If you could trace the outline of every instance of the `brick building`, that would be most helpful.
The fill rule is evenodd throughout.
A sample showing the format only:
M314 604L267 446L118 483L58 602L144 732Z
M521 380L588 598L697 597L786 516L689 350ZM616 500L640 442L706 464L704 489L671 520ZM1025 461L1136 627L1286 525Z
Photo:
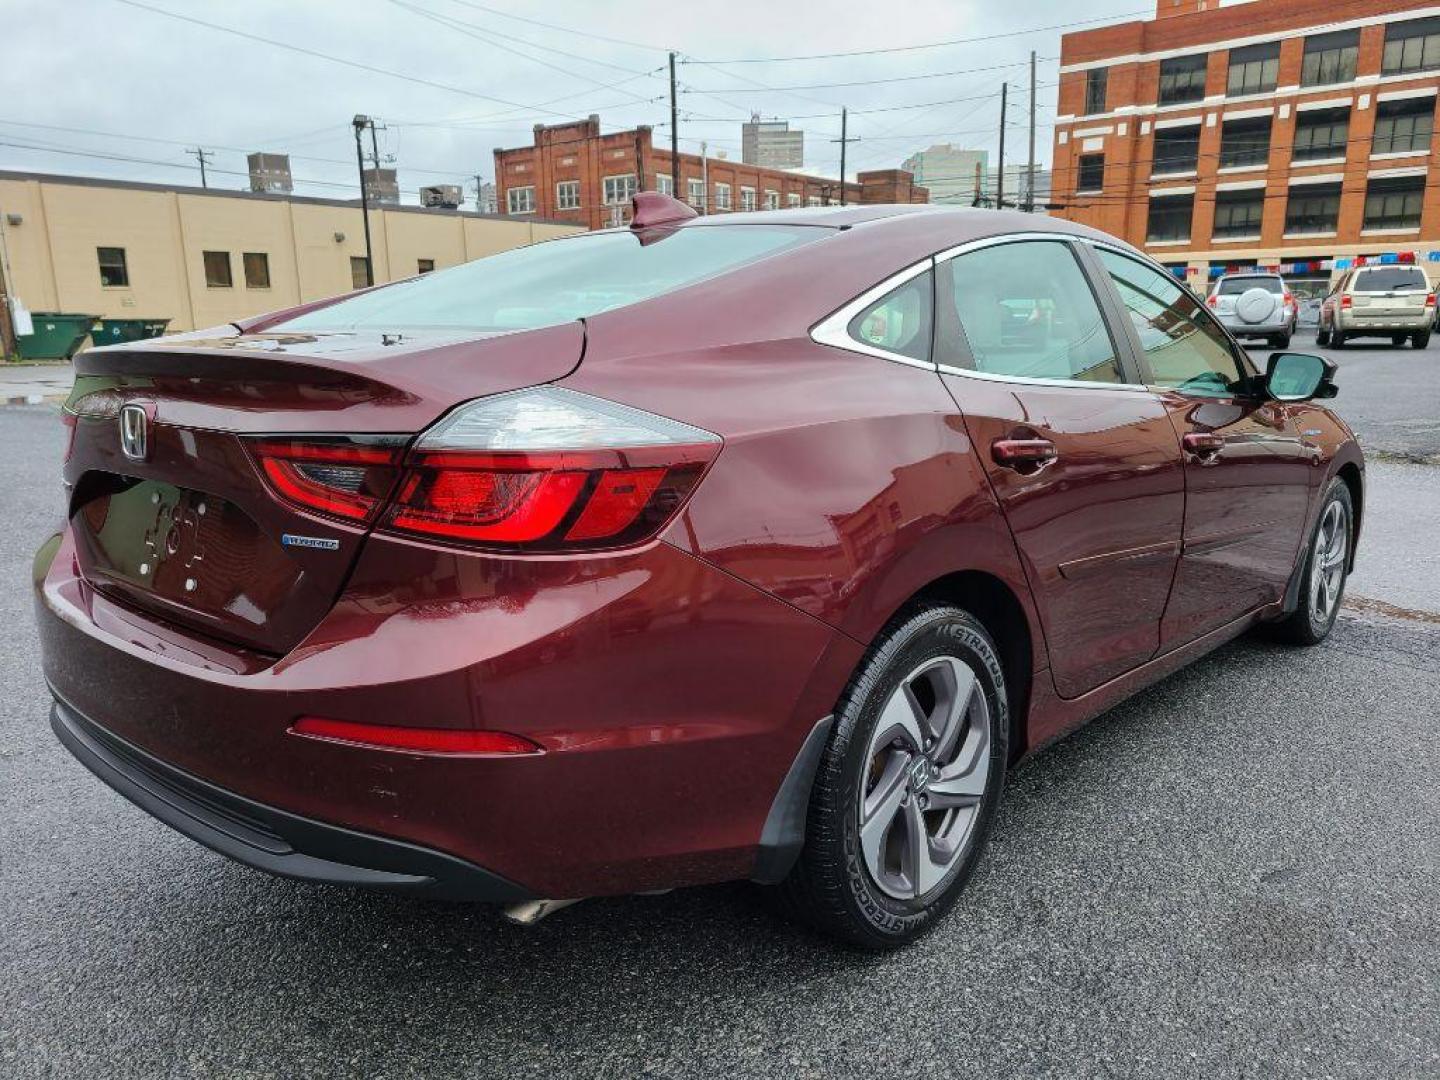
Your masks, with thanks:
M1158 0L1156 18L1067 34L1063 37L1054 154L1054 200L1068 207L1061 215L1120 235L1195 282L1230 266L1271 265L1322 281L1358 256L1440 263L1440 191L1429 179L1436 170L1434 119L1440 76L1440 6L1425 0L1260 0L1221 8L1215 0Z
M586 121L535 127L533 146L495 150L495 172L499 210L512 216L531 215L600 229L629 219L631 196L637 191L661 191L675 195L705 213L840 204L842 194L837 180L681 152L679 193L672 192L671 150L655 146L649 126L601 135L599 116L591 115ZM845 203L929 202L926 189L916 185L911 174L900 169L859 173L855 182L845 184Z

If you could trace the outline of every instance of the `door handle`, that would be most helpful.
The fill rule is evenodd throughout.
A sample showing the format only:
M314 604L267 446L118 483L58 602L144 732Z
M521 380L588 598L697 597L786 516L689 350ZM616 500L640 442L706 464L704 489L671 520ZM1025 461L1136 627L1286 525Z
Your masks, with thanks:
M1224 437L1213 433L1201 432L1188 432L1182 438L1182 445L1185 451L1193 455L1203 464L1214 464L1218 455L1225 445Z
M1058 450L1051 440L1040 438L1028 439L1000 439L992 443L992 456L996 463L1004 467L1016 468L1028 465L1041 466L1047 465L1058 458Z

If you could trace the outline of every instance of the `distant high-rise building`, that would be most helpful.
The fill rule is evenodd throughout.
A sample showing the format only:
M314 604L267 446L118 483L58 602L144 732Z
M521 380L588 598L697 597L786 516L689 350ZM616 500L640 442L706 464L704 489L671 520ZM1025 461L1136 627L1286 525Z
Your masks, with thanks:
M977 168L982 176L988 173L988 154L986 150L967 149L947 144L938 144L914 154L902 163L902 168L912 173L917 184L922 184L929 189L931 201L935 203L968 205L974 202Z
M397 172L394 168L372 168L363 169L362 176L366 194L370 202L379 205L399 205L400 199Z
M1026 204L1028 196L1028 165L1024 163L1007 163L1004 170L1003 198L1007 206ZM1035 174L1035 187L1034 202L1042 211L1046 203L1050 201L1051 185L1051 173L1037 164ZM997 191L999 172L997 167L986 170L984 195L993 201Z
M761 121L759 113L752 113L751 121L742 124L742 163L750 165L787 170L802 168L804 163L804 131L790 129L788 121Z
M477 196L477 212L493 214L497 213L497 206L496 189L493 183L487 181L481 183Z
M285 154L259 153L248 154L247 159L251 191L257 193L267 193L288 194L293 192L293 184L289 156Z

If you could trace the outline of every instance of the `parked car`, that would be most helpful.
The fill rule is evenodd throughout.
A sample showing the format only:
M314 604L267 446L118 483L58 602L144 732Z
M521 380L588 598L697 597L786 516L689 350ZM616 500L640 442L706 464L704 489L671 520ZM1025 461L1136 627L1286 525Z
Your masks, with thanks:
M1347 426L1321 403L1335 394L1330 360L1278 352L1261 372L1197 297L1124 242L1074 223L1007 212L874 205L698 217L668 196L642 193L631 226L550 241L396 284L214 329L84 352L65 411L67 520L35 558L38 623L58 738L105 782L175 829L242 863L288 877L506 904L515 918L532 919L564 900L739 879L771 884L799 918L862 948L909 942L952 906L982 854L1009 771L1018 759L1254 626L1301 645L1324 640L1337 616L1364 509L1362 454Z
M1436 315L1436 297L1423 270L1415 266L1398 265L1357 268L1346 273L1322 305L1316 340L1318 345L1342 348L1355 337L1387 337L1397 348L1409 340L1416 349L1428 347Z
M1263 338L1276 348L1288 348L1298 320L1299 306L1284 279L1277 273L1254 273L1226 274L1215 281L1207 300L1207 305L1222 324L1239 339Z

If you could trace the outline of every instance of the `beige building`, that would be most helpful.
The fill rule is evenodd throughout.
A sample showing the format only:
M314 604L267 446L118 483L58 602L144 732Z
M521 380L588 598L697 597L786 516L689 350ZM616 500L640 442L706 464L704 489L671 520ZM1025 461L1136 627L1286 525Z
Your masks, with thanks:
M117 318L169 318L171 331L201 328L349 291L365 285L365 236L359 204L336 200L0 171L0 247L9 269L0 291L16 297L30 312L61 311ZM578 231L577 226L443 209L392 206L370 212L377 284L439 269L533 242Z

